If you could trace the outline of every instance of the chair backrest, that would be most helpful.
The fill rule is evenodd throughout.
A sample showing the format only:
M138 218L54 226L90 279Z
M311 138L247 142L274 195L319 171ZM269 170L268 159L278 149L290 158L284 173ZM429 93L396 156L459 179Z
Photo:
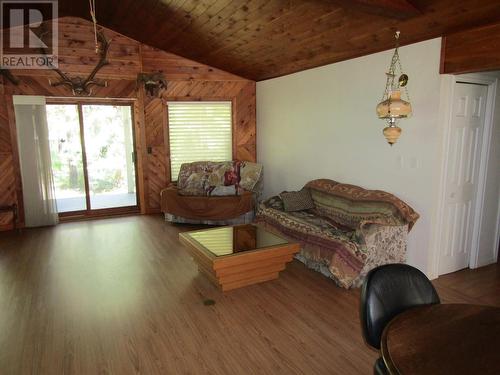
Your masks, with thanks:
M422 305L439 304L440 300L438 295L432 284L426 276L419 270L411 266L404 264L387 264L373 269L369 272L364 281L361 293L361 306L360 315L362 328L364 337L367 343L375 348L380 349L380 342L383 330L388 323L397 315L410 308Z

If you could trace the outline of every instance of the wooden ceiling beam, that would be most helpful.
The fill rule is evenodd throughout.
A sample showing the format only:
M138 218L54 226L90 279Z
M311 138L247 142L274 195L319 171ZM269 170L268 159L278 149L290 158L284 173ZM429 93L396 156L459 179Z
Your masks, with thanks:
M443 39L440 73L447 74L460 74L487 71L500 70L500 22L498 23L485 26L447 35Z
M350 1L334 0L338 5L345 8L385 17L403 20L415 17L420 15L423 13L413 4L407 0L352 0Z

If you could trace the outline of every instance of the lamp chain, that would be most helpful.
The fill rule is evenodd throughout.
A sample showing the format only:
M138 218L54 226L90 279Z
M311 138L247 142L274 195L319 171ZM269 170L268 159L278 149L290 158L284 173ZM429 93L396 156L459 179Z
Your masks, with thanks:
M400 31L396 31L395 36L394 34L395 40L395 49L391 61L389 69L387 76L386 86L382 96L382 101L383 101L389 98L389 92L393 90L396 77L396 63L401 75L404 73L399 55L399 45ZM410 101L409 91L407 86L404 86L404 91L406 95L408 101Z
M100 53L99 52L99 46L97 36L97 21L96 17L95 0L89 0L90 14L91 17L93 22L94 32L95 45L96 49L96 54Z

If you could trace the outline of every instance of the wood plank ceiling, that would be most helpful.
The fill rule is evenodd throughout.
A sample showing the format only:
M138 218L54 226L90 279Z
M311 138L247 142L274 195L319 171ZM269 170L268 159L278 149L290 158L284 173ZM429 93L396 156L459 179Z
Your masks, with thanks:
M402 30L401 44L408 44L483 25L497 22L500 18L500 0L268 0L96 0L97 18L100 24L146 44L257 81L279 76L392 48L394 43L393 37L395 30ZM59 15L64 16L75 16L89 19L88 0L59 0Z

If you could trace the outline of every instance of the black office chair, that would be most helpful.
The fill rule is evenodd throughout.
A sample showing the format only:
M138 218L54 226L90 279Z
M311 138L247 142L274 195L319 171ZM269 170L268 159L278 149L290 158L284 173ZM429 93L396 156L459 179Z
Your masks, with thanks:
M439 297L431 282L422 272L411 266L404 264L389 264L375 268L369 272L364 281L361 293L361 306L360 313L362 330L366 342L371 346L379 350L382 333L386 325L397 315L413 307L440 303ZM375 361L374 374L389 374L382 357Z

